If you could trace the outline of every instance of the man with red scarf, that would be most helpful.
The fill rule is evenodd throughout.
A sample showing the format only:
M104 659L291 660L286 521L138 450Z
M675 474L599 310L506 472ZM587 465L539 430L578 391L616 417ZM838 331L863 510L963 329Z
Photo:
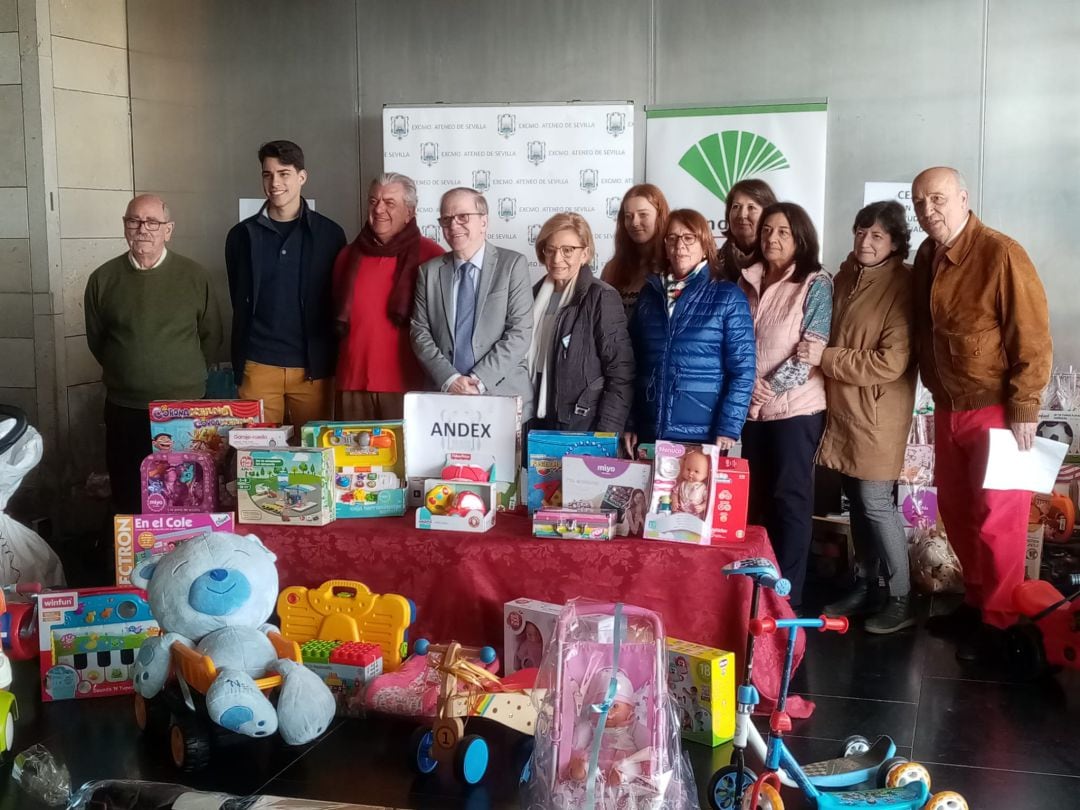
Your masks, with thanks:
M409 343L409 325L419 264L443 254L443 247L421 235L415 219L417 192L415 182L405 175L391 172L378 176L369 187L367 221L356 239L340 251L334 267L335 300L338 306L337 325L340 342L336 381L340 395L339 418L346 420L402 419L404 392L423 389L426 380Z

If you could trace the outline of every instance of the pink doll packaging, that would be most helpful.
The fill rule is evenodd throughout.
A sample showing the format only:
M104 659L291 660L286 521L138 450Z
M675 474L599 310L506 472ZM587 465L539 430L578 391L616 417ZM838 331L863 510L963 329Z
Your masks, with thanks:
M713 445L681 444L659 440L655 446L655 460L650 509L645 521L644 537L648 538L706 545L710 544L715 500L712 496L717 464L717 448Z
M555 623L562 609L561 605L525 598L519 598L504 604L504 660L505 674L509 675L519 670L540 666L543 654L553 635Z
M165 513L216 512L216 473L213 458L209 453L201 451L173 452L154 452L141 463L142 505L144 513Z

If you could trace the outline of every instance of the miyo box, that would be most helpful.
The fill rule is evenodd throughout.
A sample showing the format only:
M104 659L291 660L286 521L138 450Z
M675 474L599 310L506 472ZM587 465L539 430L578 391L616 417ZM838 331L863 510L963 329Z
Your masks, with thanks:
M648 493L652 467L647 463L614 458L569 455L563 459L562 481L564 506L579 509L610 509L616 512L616 535L621 536L641 536L648 507Z
M525 598L519 598L504 604L504 672L508 675L521 669L539 667L545 651L553 636L557 620L562 609L561 605Z
M114 518L114 540L116 567L116 584L120 586L131 585L130 573L144 560L167 553L180 543L218 531L234 532L234 518L232 513L188 513L176 514L117 515Z
M536 430L528 434L527 485L524 498L530 515L542 508L558 507L563 505L562 486L562 469L564 457L568 455L614 457L618 456L618 433L582 433L558 431Z
M737 543L744 542L746 538L747 516L750 480L749 463L743 458L722 456L717 458L713 476L712 496L713 500L713 518L711 532L711 543Z
M683 738L714 747L733 738L735 729L735 657L734 653L668 637L666 641L669 689L676 703Z

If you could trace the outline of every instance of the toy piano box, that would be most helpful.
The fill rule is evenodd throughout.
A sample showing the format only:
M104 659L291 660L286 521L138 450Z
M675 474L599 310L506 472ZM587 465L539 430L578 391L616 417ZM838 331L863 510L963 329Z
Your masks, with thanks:
M333 453L335 471L334 492L337 519L405 515L406 493L403 426L401 421L374 421L369 422L319 422L306 424L301 431L302 445L306 447L329 448Z
M733 653L668 637L666 641L668 668L668 686L677 707L683 738L714 747L733 738L735 731L735 657Z
M424 484L425 498L424 505L416 510L415 528L478 533L489 531L495 524L496 506L496 496L495 484L475 481L458 481L442 479L426 479Z
M426 492L424 480L439 477L447 455L456 451L490 455L495 459L495 478L499 509L515 509L518 502L518 476L521 448L522 405L521 397L487 396L461 396L448 394L411 392L404 396L405 475L409 486L407 506L423 507Z
M115 515L114 520L114 539L116 570L116 585L121 586L131 586L130 573L142 562L151 557L164 555L181 543L219 531L234 532L234 516L230 513L188 513L175 514Z
M721 456L716 459L712 488L713 508L713 518L711 532L711 540L712 544L731 543L740 543L746 541L747 518L750 481L749 463L744 459L737 457Z
M95 588L73 591L42 593L38 598L39 651L42 697L44 702L133 694L133 668L139 647L146 639L159 634L158 624L153 620L145 592L135 588Z
M715 500L712 487L716 470L717 448L713 445L681 444L660 440L655 444L655 460L650 509L645 521L645 538L706 545L710 544Z
M608 509L616 511L616 535L621 536L641 536L648 505L648 492L652 466L648 463L621 459L570 455L563 459L563 499L567 507L585 509Z
M144 513L170 513L213 512L217 507L218 473L210 453L204 451L154 452L144 459L140 467L142 508Z
M263 422L262 400L195 400L191 401L152 401L149 406L151 440L155 451L160 452L191 450L207 451L211 454L218 465L223 463L229 448L227 437L232 427L243 427Z
M616 511L612 509L578 509L566 507L541 508L533 515L532 528L533 535L540 538L596 540L610 540L616 538Z
M300 525L323 526L335 520L335 502L333 498L333 455L330 449L306 448L286 449L249 449L237 451L237 474L238 522L248 524Z
M618 433L580 433L560 431L530 431L528 437L527 488L525 498L530 516L541 508L563 506L561 485L563 458L568 455L614 457L618 456Z

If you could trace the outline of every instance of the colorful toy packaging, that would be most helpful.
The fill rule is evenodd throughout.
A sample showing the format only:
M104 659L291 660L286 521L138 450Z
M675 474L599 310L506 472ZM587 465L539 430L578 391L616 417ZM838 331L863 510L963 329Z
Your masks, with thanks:
M272 448L288 446L289 440L293 434L293 425L257 425L250 427L234 427L228 431L228 445L235 449Z
M522 669L539 666L544 652L553 637L556 622L562 609L561 605L525 598L519 598L504 604L504 672L508 675Z
M408 507L422 507L427 490L425 484L426 479L439 477L447 454L461 452L490 455L494 458L495 470L494 478L499 510L516 508L518 500L517 484L521 450L522 405L520 397L482 396L459 396L448 394L411 392L404 396L405 473L408 483Z
M378 422L315 422L304 426L301 433L302 445L306 447L330 448L333 452L335 472L334 491L337 518L360 518L404 515L407 495L402 421L383 421Z
M333 452L329 449L250 449L237 451L237 477L238 523L325 525L335 520L335 502L333 496Z
M656 442L651 504L645 523L645 538L708 545L711 541L714 505L713 486L716 470L716 447L712 445L686 445L661 440Z
M666 641L668 668L668 685L677 707L683 738L714 747L733 738L735 730L735 657L733 653L668 637Z
M530 431L528 437L527 502L529 514L533 514L540 508L561 506L563 502L561 483L563 458L568 455L587 456L598 456L614 458L618 455L618 433L578 433L558 431Z
M616 534L620 536L640 536L643 530L648 501L648 491L652 468L648 463L621 459L583 456L566 456L563 461L563 493L566 506L574 508L593 509L610 509L616 511Z
M140 470L142 485L142 506L145 513L168 513L213 512L217 506L217 474L211 454L201 451L156 452L146 457L141 464Z
M610 540L616 538L616 511L610 509L604 510L578 509L563 507L554 507L539 509L533 516L533 535L541 538L599 540Z
M416 510L415 524L418 529L431 529L479 533L489 531L495 524L497 495L495 483L478 481L460 481L441 479L426 479L424 483L425 498L424 505Z
M712 488L713 508L713 519L711 533L711 543L736 543L745 541L746 534L750 479L749 464L744 458L722 456L717 458Z
M937 493L937 487L899 484L897 491L897 502L902 522L905 528L905 532L909 539L918 531L936 527L938 516Z
M383 672L383 656L379 644L355 641L334 641L310 640L301 645L301 655L304 665L318 675L329 687L337 703L337 714L341 716L361 716L363 712L363 695L365 687Z
M1080 454L1080 410L1072 409L1070 410L1041 410L1038 415L1038 423L1035 435L1064 443L1070 446L1066 454L1071 455Z
M234 531L234 516L230 513L188 513L180 514L116 515L114 519L114 539L116 570L116 586L131 586L130 575L133 569L144 560L150 557L163 555L179 544L195 538L206 536L215 531Z
M92 588L76 591L42 593L38 598L39 655L43 701L74 699L133 694L132 674L136 655L144 640L159 633L144 592L135 588Z

